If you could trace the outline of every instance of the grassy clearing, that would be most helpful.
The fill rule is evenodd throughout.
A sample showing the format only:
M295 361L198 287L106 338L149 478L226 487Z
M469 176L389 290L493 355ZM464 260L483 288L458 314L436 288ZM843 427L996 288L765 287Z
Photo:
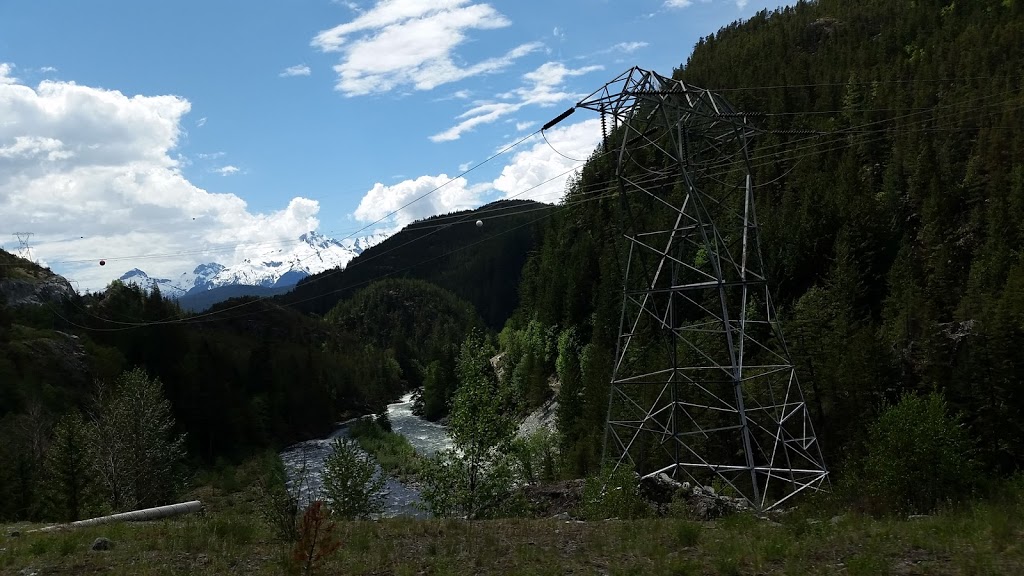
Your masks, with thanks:
M817 517L813 511L797 510L771 523L748 516L734 516L706 524L680 519L578 522L524 519L481 521L399 519L340 523L337 530L343 546L322 568L322 573L367 574L717 574L722 575L783 574L907 575L912 574L963 575L1024 574L1024 546L1021 515L1024 510L1024 490L997 499L914 520L876 519L854 515ZM268 529L256 519L254 493L249 487L233 492L222 490L218 480L191 493L208 504L206 514L150 523L112 525L59 533L29 534L13 539L5 535L27 526L6 526L0 545L0 574L17 574L26 567L41 574L103 572L130 574L239 573L276 574L296 571L288 561L289 546L272 538ZM100 535L115 541L113 551L90 552L90 543ZM229 484L248 481L248 474L218 475Z
M422 465L422 457L418 455L408 439L400 434L387 431L371 418L364 418L349 424L349 433L352 438L357 441L362 449L371 454L385 472L404 481L414 481L420 473Z

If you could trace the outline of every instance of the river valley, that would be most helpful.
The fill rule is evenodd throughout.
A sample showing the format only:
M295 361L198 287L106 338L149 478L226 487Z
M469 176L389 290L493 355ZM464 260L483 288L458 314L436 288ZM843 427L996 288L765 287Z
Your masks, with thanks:
M348 429L343 425L326 438L310 440L289 447L280 454L288 475L290 488L297 487L301 500L307 501L319 493L322 483L322 471L335 439L347 437ZM405 436L420 454L428 456L452 446L451 440L445 428L439 424L422 419L412 413L412 394L410 393L386 408L394 431ZM388 476L383 492L385 499L385 507L382 517L408 516L413 517L425 517L430 515L418 506L420 499L418 490Z

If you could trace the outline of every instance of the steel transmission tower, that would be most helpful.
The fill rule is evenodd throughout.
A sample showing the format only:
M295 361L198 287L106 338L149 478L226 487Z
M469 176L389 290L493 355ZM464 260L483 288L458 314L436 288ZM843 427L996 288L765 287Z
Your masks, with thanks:
M605 441L605 455L619 465L633 466L643 477L663 473L708 485L717 478L760 511L773 508L801 491L823 489L828 475L799 383L775 314L760 250L751 172L750 143L756 132L744 114L736 112L720 95L634 67L576 105L602 114L606 153L614 157L628 243L621 322L614 365Z
M32 261L31 248L29 242L34 233L30 232L16 232L12 234L19 240L19 246L17 250L18 256L27 260Z

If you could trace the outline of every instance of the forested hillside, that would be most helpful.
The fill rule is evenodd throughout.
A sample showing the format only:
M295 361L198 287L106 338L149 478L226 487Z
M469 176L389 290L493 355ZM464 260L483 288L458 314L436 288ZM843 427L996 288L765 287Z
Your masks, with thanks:
M341 302L327 314L326 321L347 333L351 333L379 348L393 351L405 384L412 388L422 388L422 411L427 418L435 420L447 413L449 401L456 386L455 363L461 344L473 328L482 328L483 322L470 304L444 289L424 281L398 278L377 282L358 292L351 298Z
M304 311L321 315L326 313L337 303L374 281L390 277L405 277L425 280L450 291L473 305L490 328L499 329L517 305L520 272L529 252L536 247L543 219L553 207L530 201L504 200L491 203L477 209L432 217L414 223L353 259L344 270L328 271L303 280L282 301ZM479 227L474 224L478 219L484 224Z
M1024 135L1024 4L1001 0L962 2L868 0L863 2L821 0L758 15L703 39L674 77L721 92L762 128L752 152L762 253L789 344L830 465L838 470L859 447L879 409L908 391L940 390L962 416L977 441L975 454L991 469L1013 471L1024 456L1023 395L1020 378L1024 367ZM568 366L575 391L561 396L577 405L562 423L564 439L581 454L579 470L593 465L599 446L621 299L623 253L618 200L585 203L550 219L539 253L525 265L520 306L505 330L523 332L532 320L577 343L579 365ZM596 154L569 191L567 202L582 199L615 178L609 158Z
M0 437L0 518L36 517L44 513L45 493L53 479L43 468L54 439L55 425L74 413L89 421L97 412L101 383L109 384L136 366L148 377L160 381L178 432L185 434L185 447L194 467L327 433L340 418L377 410L402 392L404 384L394 351L376 346L358 334L341 331L322 321L266 300L231 300L215 307L209 316L191 317L157 292L146 294L140 288L113 282L104 292L83 297L65 295L10 308L0 299ZM2 252L6 266L0 267L6 279L25 279L26 293L48 294L45 287L59 277Z
M54 513L47 491L55 480L45 463L68 432L95 425L103 391L127 374L125 381L144 388L157 381L193 468L328 433L339 419L377 411L409 389L423 387L421 410L429 418L446 415L455 386L455 358L470 329L501 325L516 305L519 272L538 235L537 224L553 207L531 202L498 202L479 209L429 219L414 224L354 261L346 271L325 273L303 283L295 293L280 299L232 298L197 316L158 293L116 281L101 292L79 296L62 277L3 251L0 255L0 434L6 439L0 450L0 518L25 518ZM428 278L449 290L415 277Z

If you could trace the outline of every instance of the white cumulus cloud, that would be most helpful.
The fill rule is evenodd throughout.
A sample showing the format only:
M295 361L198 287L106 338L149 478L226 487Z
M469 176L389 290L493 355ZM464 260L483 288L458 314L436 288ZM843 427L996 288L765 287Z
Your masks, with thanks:
M483 194L491 187L487 184L472 186L462 177L451 179L447 174L440 174L435 176L427 175L414 179L409 179L390 186L378 183L365 194L353 215L358 220L369 223L384 219L378 226L382 229L397 230L414 221L431 216L475 207L480 204ZM404 206L419 197L423 198L408 206Z
M33 136L16 136L12 144L6 146L0 145L0 159L28 158L48 162L70 158L74 153L64 149L63 143L58 139Z
M509 92L499 95L497 100L482 101L457 117L458 123L451 127L430 137L431 141L438 142L457 140L465 133L481 125L492 123L506 116L513 114L530 105L549 107L561 102L574 100L579 94L566 91L564 84L566 78L583 75L604 68L597 65L586 66L579 68L569 68L559 62L547 62L536 69L523 75L524 84Z
M278 76L282 77L311 76L311 70L309 66L304 64L291 66L283 70Z
M671 9L676 8L686 8L692 6L697 1L704 4L711 3L716 0L665 0L663 5L667 8ZM748 0L733 0L733 3L741 10L745 8L748 4ZM654 15L652 13L649 17Z
M265 213L250 213L244 200L235 194L206 191L190 182L181 171L183 161L176 151L184 117L192 107L186 99L169 95L134 95L67 82L44 81L33 87L10 78L11 65L0 66L0 179L0 212L5 229L33 232L33 254L76 281L84 289L99 289L131 267L139 266L152 275L168 277L213 259L227 265L249 255L242 252L201 254L207 247L288 240L317 227L318 203L312 199L294 198L281 210ZM139 261L128 258L141 255L158 256ZM109 261L102 269L95 263L102 257Z
M383 218L378 227L392 232L411 223L428 217L477 207L494 197L494 191L499 192L501 198L530 199L548 203L558 203L563 197L567 180L583 163L573 159L588 159L601 140L599 119L588 119L574 124L557 127L545 132L550 145L541 139L514 155L494 181L471 183L464 177L452 179L446 174L421 176L390 186L379 183L365 194L353 215L359 221L370 224ZM467 163L460 166L460 171L468 167Z
M335 88L349 96L385 92L401 87L411 86L417 90L430 90L438 86L482 74L496 72L506 68L516 60L543 47L540 43L532 42L517 46L503 54L466 65L456 64L457 49L469 39L469 33L474 30L490 30L508 27L512 22L488 4L474 4L467 0L379 0L372 8L358 13L355 19L321 32L310 43L321 51L341 53L341 61L334 68L339 77Z
M630 42L621 42L612 46L611 51L620 51L626 53L631 53L637 50L648 46L648 42L638 41L634 41Z
M542 138L529 148L515 154L492 184L505 198L530 199L551 203L559 201L563 196L567 179L572 173L572 168L579 166L589 157L601 140L600 120L595 118L569 125L559 126L545 132L547 143Z
M0 84L12 84L18 81L17 79L11 76L14 67L11 63L0 62Z
M227 176L238 173L241 170L237 167L232 165L228 165L214 169L214 171L222 176Z

